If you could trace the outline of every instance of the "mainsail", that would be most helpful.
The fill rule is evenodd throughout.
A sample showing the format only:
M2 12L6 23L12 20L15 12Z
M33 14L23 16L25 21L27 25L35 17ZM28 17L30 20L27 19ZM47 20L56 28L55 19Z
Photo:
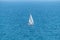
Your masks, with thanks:
M30 13L29 22L28 24L30 25L33 25L34 23L33 19L31 14Z

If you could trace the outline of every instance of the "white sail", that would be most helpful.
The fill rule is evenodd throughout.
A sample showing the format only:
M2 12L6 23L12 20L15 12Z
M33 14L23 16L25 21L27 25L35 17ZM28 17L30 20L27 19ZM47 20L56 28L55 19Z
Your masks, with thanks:
M33 25L34 23L33 19L31 14L30 13L29 22L28 24L30 25Z

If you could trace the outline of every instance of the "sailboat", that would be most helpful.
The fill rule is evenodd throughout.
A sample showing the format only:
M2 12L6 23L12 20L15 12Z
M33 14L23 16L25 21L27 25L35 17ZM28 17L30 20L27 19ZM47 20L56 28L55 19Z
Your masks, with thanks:
M29 22L28 20L28 25L34 25L34 21L32 15L30 13Z

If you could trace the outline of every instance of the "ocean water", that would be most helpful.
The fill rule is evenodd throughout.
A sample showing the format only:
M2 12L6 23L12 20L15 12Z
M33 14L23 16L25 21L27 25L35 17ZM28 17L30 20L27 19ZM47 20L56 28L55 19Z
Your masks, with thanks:
M38 2L39 3L35 2L37 3L29 2L28 3L24 2L18 3L20 2L16 3L12 2L0 2L0 40L60 40L60 3L58 2L42 2L40 3ZM34 24L35 25L31 26L28 25L29 15L32 14L34 20Z

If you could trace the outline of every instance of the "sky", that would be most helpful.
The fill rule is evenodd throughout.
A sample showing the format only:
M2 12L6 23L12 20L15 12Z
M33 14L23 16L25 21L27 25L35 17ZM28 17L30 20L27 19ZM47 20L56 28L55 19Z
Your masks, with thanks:
M28 1L26 2L31 1L60 1L60 0L0 0L1 1L17 1L15 2L20 1L24 2L22 1Z

